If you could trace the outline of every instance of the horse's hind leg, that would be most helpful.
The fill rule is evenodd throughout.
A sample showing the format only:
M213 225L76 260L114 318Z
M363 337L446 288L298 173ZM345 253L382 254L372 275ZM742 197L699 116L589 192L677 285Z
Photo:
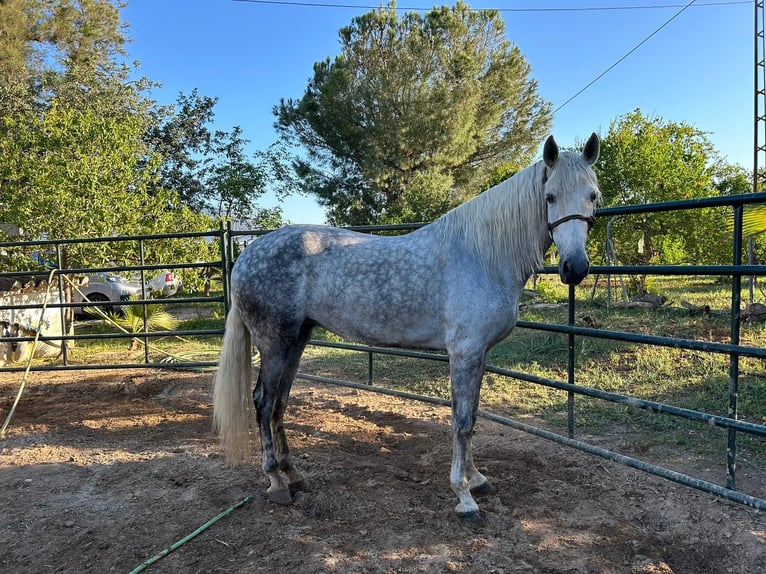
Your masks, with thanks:
M290 504L292 500L287 484L280 472L278 463L275 453L275 446L273 428L273 420L278 399L279 384L286 366L287 356L289 349L283 349L277 352L263 348L261 352L261 364L257 382L253 395L257 419L260 431L262 454L262 469L271 482L267 492L270 500L279 504Z
M300 361L301 356L310 338L313 327L311 323L305 323L302 327L298 338L292 347L280 381L276 404L274 409L273 426L277 460L280 470L286 474L289 492L294 493L298 491L309 491L309 486L302 474L295 469L292 458L290 454L283 423L283 418L289 395Z
M472 447L472 436L469 438L467 451L468 455L467 462L467 469L469 481L469 487L470 491L473 496L487 496L496 494L496 489L484 475L478 471L473 460Z

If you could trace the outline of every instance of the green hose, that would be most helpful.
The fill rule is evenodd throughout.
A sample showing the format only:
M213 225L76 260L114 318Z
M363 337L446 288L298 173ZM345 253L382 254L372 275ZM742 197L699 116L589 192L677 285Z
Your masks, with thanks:
M211 519L195 530L183 538L174 543L170 546L164 549L135 568L128 574L135 574L142 571L152 564L155 563L197 536L219 520L227 516L250 501L252 499L252 495L246 497Z

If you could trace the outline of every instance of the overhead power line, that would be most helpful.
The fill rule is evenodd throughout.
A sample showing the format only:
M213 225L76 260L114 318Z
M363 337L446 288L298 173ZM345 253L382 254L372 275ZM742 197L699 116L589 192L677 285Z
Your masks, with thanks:
M515 8L479 8L475 10L492 10L500 12L533 13L552 12L585 12L618 11L650 10L680 8L686 9L689 5L677 4L655 4L651 5L611 6L576 7L537 7ZM287 0L231 0L237 2L256 4L302 7L335 8L352 8L376 10L381 8L381 4L373 5ZM709 7L751 4L753 0L724 0L716 2L703 2L693 5L697 7ZM396 6L396 11L429 11L434 8L420 8L401 6Z
M636 51L669 24L695 3L695 0L691 0L671 17L653 31L621 57L597 76L569 98L553 110L553 116L572 101L583 93Z
M679 10L621 57L565 101L553 110L553 116L596 83L613 69L625 60L690 7L716 7L751 4L753 0L725 0L714 2L697 2L692 0L685 4L664 4L617 6L565 7L549 8L545 7L511 8L480 8L475 10L494 10L500 12L527 13L560 12L586 12L650 10L680 8ZM375 5L349 4L295 0L231 0L237 2L266 5L275 5L300 7L341 8L353 8L378 10L383 4ZM422 11L431 9L396 6L396 11Z

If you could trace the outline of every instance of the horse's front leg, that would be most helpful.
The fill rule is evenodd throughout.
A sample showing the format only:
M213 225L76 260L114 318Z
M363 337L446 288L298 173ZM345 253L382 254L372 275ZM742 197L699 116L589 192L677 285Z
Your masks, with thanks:
M484 352L476 353L450 353L450 366L452 405L453 445L453 455L450 478L451 487L460 501L455 509L458 516L470 518L478 517L479 508L471 493L487 494L495 490L485 477L475 468L471 451L472 438L479 398L480 386L484 370L485 356Z

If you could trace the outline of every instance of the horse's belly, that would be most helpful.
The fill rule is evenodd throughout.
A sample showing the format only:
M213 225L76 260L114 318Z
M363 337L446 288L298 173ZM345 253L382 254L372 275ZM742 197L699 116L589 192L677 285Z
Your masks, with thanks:
M445 349L445 339L442 308L443 303L435 298L423 297L429 291L421 286L409 289L384 292L346 285L343 292L330 294L319 302L315 293L310 298L307 315L323 327L347 339L374 345L391 346L406 346L435 349Z
M423 324L413 325L399 325L388 323L376 323L370 322L362 324L355 320L346 320L336 317L327 321L318 321L319 324L328 330L348 340L377 346L400 347L408 347L426 349L446 349L444 336L440 329Z

